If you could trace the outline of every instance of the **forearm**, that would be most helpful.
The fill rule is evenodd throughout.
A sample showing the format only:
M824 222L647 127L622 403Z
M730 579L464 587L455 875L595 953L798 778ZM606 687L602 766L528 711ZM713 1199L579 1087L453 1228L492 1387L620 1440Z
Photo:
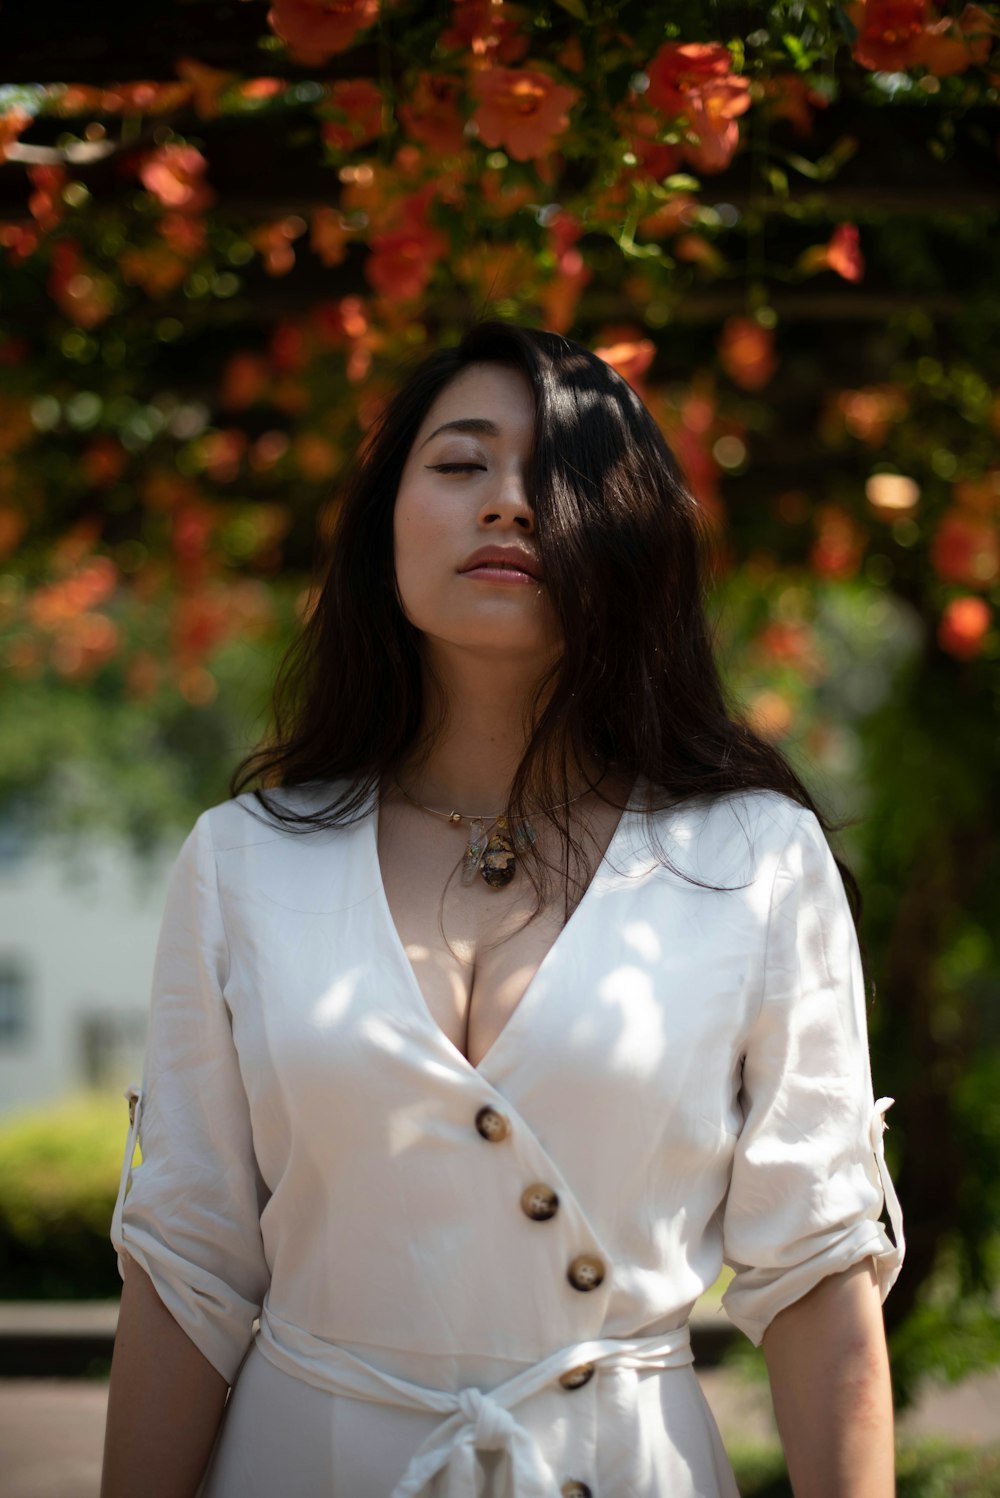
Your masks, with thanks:
M146 1498L194 1498L211 1453L226 1400L228 1384L192 1342L160 1300L148 1275L131 1259L127 1264L112 1362L100 1498L129 1498L140 1493Z
M873 1260L869 1258L822 1281L807 1295L778 1314L767 1329L762 1344L770 1380L775 1413L795 1498L891 1498L895 1491L892 1393L880 1298Z

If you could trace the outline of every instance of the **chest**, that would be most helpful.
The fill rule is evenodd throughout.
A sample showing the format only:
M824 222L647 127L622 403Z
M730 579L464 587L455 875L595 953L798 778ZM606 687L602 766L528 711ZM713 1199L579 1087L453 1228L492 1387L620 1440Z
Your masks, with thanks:
M498 890L490 887L478 874L466 883L455 869L465 847L465 832L450 825L429 829L408 817L382 813L377 834L379 864L386 905L418 989L434 1022L473 1066L477 1066L506 1027L563 931L566 919L565 880L555 880L546 905L536 911L538 897L522 865L508 886ZM614 832L614 823L601 823L596 847L589 847L578 885L571 885L569 913L592 881L601 857Z

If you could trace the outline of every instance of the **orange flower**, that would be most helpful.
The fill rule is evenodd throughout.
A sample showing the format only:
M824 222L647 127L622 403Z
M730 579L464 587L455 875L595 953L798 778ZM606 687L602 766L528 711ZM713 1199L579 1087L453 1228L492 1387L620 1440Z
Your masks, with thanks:
M944 610L938 627L937 638L942 649L960 660L969 660L981 653L984 640L992 622L992 608L980 597L968 595L951 600Z
M117 439L108 435L96 438L85 448L81 456L80 465L86 483L93 488L104 487L118 479L128 464L128 455Z
M812 274L825 269L831 269L845 279L854 282L860 281L864 276L865 262L859 246L859 231L857 226L851 223L838 224L826 245L811 246L798 257L797 268L802 274Z
M639 220L638 230L643 236L658 240L667 238L688 228L697 221L700 206L696 198L687 193L677 192L652 212Z
M329 207L320 207L313 211L311 226L310 248L328 268L341 263L346 257L349 240L349 233L342 216L336 209Z
M774 352L774 332L764 327L753 318L738 315L728 318L723 327L718 346L720 360L726 372L735 383L748 390L758 390L768 383L778 367Z
M247 238L262 256L266 273L274 278L289 273L295 264L295 251L292 242L308 228L307 221L295 214L282 219L263 224L247 234Z
M992 46L992 38L999 33L997 21L978 6L967 3L960 17L947 17L925 27L916 45L913 61L926 67L930 73L940 77L964 72L971 64L985 64Z
M226 410L244 409L254 404L263 394L267 388L269 379L269 369L267 361L262 355L243 350L231 355L224 368L220 394L221 407Z
M69 177L64 167L39 165L28 167L28 175L34 189L28 199L29 210L42 231L49 232L63 219L65 210L62 193Z
M1000 575L1000 551L996 527L987 519L959 508L951 508L942 516L931 543L930 558L937 574L944 580L970 587L985 587L995 582Z
M543 158L551 152L558 136L564 132L569 123L568 112L579 96L579 90L556 83L544 73L533 69L515 70L498 67L476 74L473 85L480 102L473 116L483 143L491 148L503 148L515 159L521 161Z
M458 79L452 76L421 73L418 77L412 100L399 104L398 112L410 136L443 156L453 155L461 151L465 146L464 120L459 108L461 86Z
M642 396L644 392L644 378L653 360L656 350L653 341L630 329L604 328L602 332L605 341L593 350L595 355L609 365Z
M618 113L617 119L620 128L629 141L632 154L636 157L637 165L633 170L639 175L660 182L678 168L682 161L682 154L679 146L660 142L654 138L664 125L663 119L659 114L647 109L636 108L630 100Z
M858 0L847 9L847 15L859 32L852 49L855 60L868 70L891 71L908 68L915 59L915 53L928 18L928 0Z
M646 67L649 83L644 99L669 116L684 116L687 121L687 138L680 149L691 164L704 172L718 172L728 166L738 146L739 136L736 118L750 107L750 85L748 80L732 73L729 49L718 43L696 43L686 44L671 42L661 47Z
M526 53L529 42L518 26L525 14L520 7L504 5L503 0L455 0L452 24L440 37L442 47L471 54L473 66L480 68L490 67L498 63L507 64L519 61Z
M269 99L284 92L286 84L282 79L265 76L244 80L239 86L237 91L241 97L252 100Z
M38 229L32 226L0 223L0 245L7 249L9 262L15 266L30 256L37 247L41 236Z
M208 165L204 156L193 145L167 144L148 154L140 165L139 176L147 190L156 197L164 208L187 213L203 211L214 203L216 195L203 179Z
M183 57L176 60L175 67L178 76L190 83L195 112L203 119L215 118L219 113L219 96L240 79L238 73L215 69L192 57Z
M967 4L959 17L933 18L927 0L856 0L848 9L848 16L860 32L852 50L854 57L862 66L871 70L893 71L920 65L939 77L961 72L974 63L983 64L987 59L998 28L996 20L979 6Z
M335 149L346 150L365 144L377 138L381 134L383 99L380 91L369 79L339 79L330 89L330 103L341 118L328 118L324 110L321 125L322 140Z
M374 236L371 242L372 253L364 264L365 276L376 291L396 299L409 300L419 295L430 281L436 259L443 258L450 246L444 235L428 226L412 225L399 230Z
M305 66L322 65L333 55L348 49L358 32L372 25L377 18L380 0L275 0L267 18L268 23L277 36L286 43L293 60Z
M105 320L113 309L115 301L115 288L110 279L85 262L75 241L59 240L52 247L51 263L47 289L52 298L71 321L79 327L92 328Z
M748 716L751 724L757 733L772 741L780 740L788 734L794 724L794 706L786 695L774 689L767 688L755 693L749 704Z
M822 419L822 435L826 441L835 441L841 422L852 436L876 448L883 443L892 423L899 421L907 414L908 402L903 390L898 386L887 384L840 391Z
M189 270L189 262L162 243L145 247L127 248L119 253L118 263L124 280L130 284L139 286L150 298L160 298L167 294L183 281Z
M1000 512L1000 468L994 468L987 471L981 478L958 480L953 487L953 495L956 502L970 510L986 515Z
M536 273L534 258L525 245L510 242L500 243L478 237L466 246L455 263L455 272L461 283L471 288L481 302L490 303L517 295Z
M22 112L12 109L0 115L0 162L5 161L7 154L7 147L17 140L22 133L32 122L32 116Z
M847 511L834 503L820 506L817 516L818 534L810 554L810 561L815 571L824 577L845 578L854 576L858 571L865 547L866 537L864 532Z
M763 95L766 102L767 113L770 120L787 119L799 136L807 136L812 128L814 110L828 107L830 101L825 96L811 87L808 80L797 74L783 72L762 81Z

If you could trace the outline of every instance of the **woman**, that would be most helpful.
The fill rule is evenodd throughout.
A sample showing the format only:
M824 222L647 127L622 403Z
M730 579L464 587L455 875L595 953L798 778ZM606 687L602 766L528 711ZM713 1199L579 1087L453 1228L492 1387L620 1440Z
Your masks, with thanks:
M108 1412L103 1496L443 1498L733 1498L735 1479L692 1369L687 1317L729 1262L728 1314L764 1352L797 1498L886 1498L893 1490L892 1410L881 1307L903 1261L902 1223L881 1147L885 1100L872 1098L860 952L844 884L813 802L782 756L727 712L703 613L697 508L646 407L605 363L567 338L491 321L418 364L372 429L342 503L325 582L276 690L276 737L234 776L231 799L201 814L174 868L156 961L149 1041L112 1229L124 1285ZM887 1201L895 1242L877 1219Z

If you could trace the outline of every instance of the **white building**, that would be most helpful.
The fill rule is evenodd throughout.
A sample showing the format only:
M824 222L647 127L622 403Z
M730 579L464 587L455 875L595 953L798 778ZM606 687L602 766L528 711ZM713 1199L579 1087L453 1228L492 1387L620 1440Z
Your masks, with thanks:
M149 864L139 863L121 842L82 841L71 848L45 840L27 840L8 825L0 830L0 1115L54 1101L85 1086L118 1091L141 1076L153 963L169 872L184 836L179 834L175 848L165 845Z

